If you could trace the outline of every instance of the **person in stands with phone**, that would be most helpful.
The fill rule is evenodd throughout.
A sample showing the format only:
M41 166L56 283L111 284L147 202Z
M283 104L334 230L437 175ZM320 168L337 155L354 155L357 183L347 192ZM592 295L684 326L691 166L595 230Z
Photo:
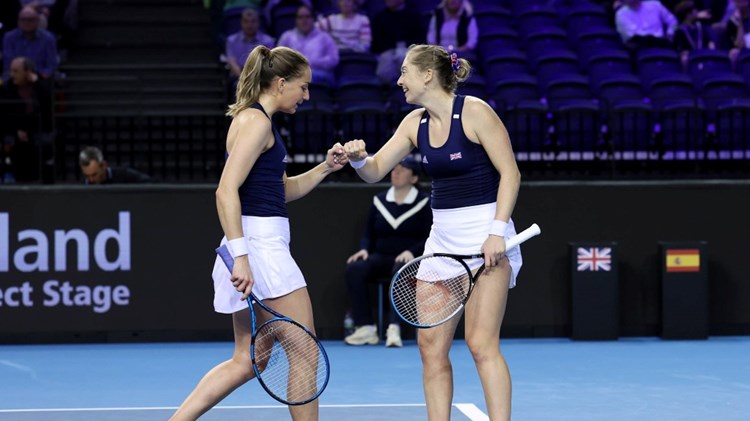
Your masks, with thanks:
M284 142L271 120L276 111L294 115L299 105L310 98L308 90L312 75L308 60L299 52L286 47L268 48L262 45L254 48L244 65L236 91L236 102L229 107L228 115L232 117L226 144L226 162L216 192L217 211L224 234L221 244L226 244L234 260L233 273L229 273L221 258L217 256L213 272L215 294L214 307L217 312L232 314L235 342L234 356L208 372L174 414L171 420L195 420L234 390L254 377L250 356L251 328L247 298L251 291L268 306L314 331L312 306L304 277L289 251L290 229L286 203L304 197L328 175L341 169L346 162L341 144L336 144L328 151L325 161L301 175L286 177L287 153ZM288 407L293 420L316 420L318 416L318 399L308 404ZM260 325L269 317L264 312L258 311Z
M435 45L411 45L401 68L401 75L397 83L403 90L407 103L420 106L405 117L387 143L373 157L368 157L365 142L359 138L345 143L344 148L350 163L364 181L372 183L379 181L403 158L417 147L422 158L423 169L432 179L431 205L433 214L433 226L425 245L425 254L440 252L459 254L483 253L486 268L479 278L464 310L466 343L473 356L482 385L489 417L493 420L509 420L511 412L511 383L509 370L499 348L499 339L509 288L513 287L522 264L520 248L505 249L505 238L516 234L511 218L520 185L520 175L506 129L492 108L483 99L455 94L457 84L467 79L471 70L470 62ZM418 343L423 365L423 384L429 420L449 420L453 395L453 377L449 351L460 317L455 317L444 324L418 332ZM469 265L475 270L483 262L479 259Z
M432 222L428 194L419 190L416 186L419 181L420 163L412 157L407 157L394 167L390 174L391 187L373 197L364 233L360 242L360 249L347 259L345 278L352 308L352 314L356 330L344 339L347 345L376 345L379 341L379 333L373 319L369 304L368 283L384 278L390 279L402 266L422 253ZM386 347L399 347L403 345L398 317L389 304L388 309L386 343Z

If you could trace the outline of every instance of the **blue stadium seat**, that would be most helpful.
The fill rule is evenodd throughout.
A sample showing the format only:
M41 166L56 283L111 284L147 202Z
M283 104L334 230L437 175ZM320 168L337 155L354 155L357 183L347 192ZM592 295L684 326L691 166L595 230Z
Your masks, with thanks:
M605 28L611 27L611 24L606 13L601 7L588 3L580 3L567 9L563 14L563 20L567 29L584 28L594 28L598 27Z
M486 32L480 31L479 39L477 49L480 57L490 57L494 52L512 50L521 50L521 40L517 32L512 29L505 27L497 27L491 29Z
M584 68L594 83L614 75L632 75L632 67L630 57L624 50L608 49L601 49L603 50L591 52L586 62L584 62Z
M746 100L736 100L730 103L725 103L717 105L715 120L716 134L715 147L719 149L722 158L743 159L747 159L750 151L750 101ZM728 155L722 156L722 151L728 151Z
M654 114L651 105L638 101L620 101L613 104L610 108L607 115L607 132L615 152L620 154L620 159L628 160L644 158L643 153L653 149Z
M562 29L554 27L538 28L533 31L522 35L523 39L524 47L531 58L552 50L564 50L569 48L567 33Z
M498 51L489 56L485 57L482 67L486 80L493 81L501 80L514 75L525 74L529 74L531 70L527 56L523 52L517 51Z
M743 77L749 88L750 86L750 49L744 49L737 58L735 66L738 74Z
M553 110L554 132L554 139L558 152L564 152L569 160L578 160L585 159L586 154L601 150L603 146L601 131L602 124L598 105L592 101L580 100L567 100L559 103Z
M542 89L551 110L558 108L562 104L568 103L571 100L578 100L582 99L589 100L593 98L593 96L589 86L589 82L588 78L582 75L566 74L547 81L540 81Z
M487 95L487 89L486 82L485 78L478 74L474 73L470 77L469 79L458 85L457 93L463 95L469 95L478 97L484 99Z
M512 15L510 11L500 6L495 7L490 7L483 9L476 10L474 16L476 20L480 35L497 28L507 28L512 25L513 19Z
M534 154L539 154L550 149L550 142L548 136L548 110L545 104L538 101L520 101L516 106L506 109L496 108L496 111L501 118L508 132L514 151L519 158L525 160L539 160L539 156L535 158Z
M534 59L533 65L536 75L540 82L544 83L561 75L572 74L580 74L580 68L577 56L572 51L566 50L550 50L539 54Z
M682 66L677 52L673 50L655 48L642 50L637 53L636 60L636 64L638 75L644 83L648 84L652 81L665 75L676 74L682 73Z
M281 6L274 7L271 12L270 24L271 28L271 35L277 39L287 30L294 28L296 19L297 5L279 5Z
M750 93L742 77L738 75L730 73L711 76L703 79L699 88L701 97L708 110L715 110L719 104L731 103L738 99L746 99L750 98Z
M683 160L688 158L693 153L702 149L705 145L706 138L705 109L701 104L694 101L674 101L665 105L658 110L660 133L660 142L659 146L663 152L662 159Z
M348 52L340 54L340 58L339 63L336 68L337 79L339 83L344 83L352 81L372 81L377 80L376 72L377 64L377 59L372 53L362 53Z
M601 101L606 104L609 109L619 103L643 102L643 93L642 86L639 79L633 75L627 74L612 74L612 75L596 82L594 86L594 91Z
M731 62L726 51L712 50L696 50L691 52L688 58L688 73L691 77L697 86L701 86L703 81L722 74L728 74L733 73Z
M336 114L330 109L318 109L306 107L298 109L295 113L288 116L289 122L289 143L290 147L289 154L293 156L297 155L314 154L324 154L334 143L337 129L336 126ZM309 160L315 162L320 161L316 158Z
M361 108L375 107L382 110L384 106L385 102L382 85L378 82L370 81L350 81L339 84L336 90L336 99L340 110L344 111Z
M553 9L538 8L540 9L530 9L522 11L516 14L513 21L521 34L527 34L535 32L540 29L545 28L560 28L560 23L558 13Z
M569 35L572 45L574 45L583 63L587 62L590 56L600 51L607 50L620 50L624 51L624 46L619 35L613 28L589 28L585 27L583 28L569 29Z
M685 74L664 74L644 85L648 97L656 110L659 110L671 104L689 104L696 105L696 95L695 88L690 78Z
M521 105L522 102L539 102L541 96L536 78L529 75L519 75L496 81L490 88L490 98L496 105L496 109L511 109Z

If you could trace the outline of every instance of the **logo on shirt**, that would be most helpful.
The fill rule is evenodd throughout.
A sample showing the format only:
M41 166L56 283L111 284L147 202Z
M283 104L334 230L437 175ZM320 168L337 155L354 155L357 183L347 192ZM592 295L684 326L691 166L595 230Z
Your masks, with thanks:
M427 164L428 162L427 156L422 156L422 161L420 161L424 164Z
M286 154L282 160L283 163L288 163L289 161L289 159L288 154L287 156Z
M459 159L462 159L462 155L461 152L456 152L458 153L451 153L449 156L449 157L451 161Z

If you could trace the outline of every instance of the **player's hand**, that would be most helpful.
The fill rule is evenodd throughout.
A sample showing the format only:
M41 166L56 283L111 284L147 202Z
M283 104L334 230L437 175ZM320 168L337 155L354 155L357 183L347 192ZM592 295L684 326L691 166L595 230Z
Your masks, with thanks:
M348 163L348 158L344 150L344 148L341 144L337 142L328 150L326 158L326 163L328 167L335 171L339 170Z
M254 282L250 269L247 255L238 256L235 260L233 271L230 279L234 287L237 291L242 293L242 300L246 300L251 293Z
M415 258L412 252L408 250L406 250L400 254L395 258L395 262L400 263L406 263L414 259Z
M485 241L481 249L485 260L485 267L490 268L499 265L500 262L504 255L506 250L505 241L503 237L493 235L489 235Z
M366 149L366 145L364 140L358 139L347 141L343 146L346 155L349 160L354 161L359 161L365 159L368 155Z

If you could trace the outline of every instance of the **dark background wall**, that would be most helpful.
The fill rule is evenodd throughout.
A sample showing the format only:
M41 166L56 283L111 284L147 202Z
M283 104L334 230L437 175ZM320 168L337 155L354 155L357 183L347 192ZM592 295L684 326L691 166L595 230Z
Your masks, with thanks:
M17 187L0 189L0 222L6 214L7 228L0 223L0 262L7 258L8 271L0 270L0 342L169 340L230 339L230 317L212 312L212 282L210 277L215 247L222 236L215 210L213 187L164 185L147 187ZM750 182L700 182L586 183L524 183L513 217L519 230L536 221L544 233L523 246L524 265L516 288L511 291L503 333L506 337L566 336L570 334L570 241L614 241L618 242L620 289L620 336L658 335L661 327L658 241L707 241L711 335L750 333L750 273L747 263L750 226L745 219L750 213ZM306 276L313 301L318 332L325 339L342 337L342 317L347 305L343 276L346 257L355 251L372 195L388 185L332 183L321 186L308 196L289 205L292 224L292 252ZM14 258L25 254L27 262L37 260L36 253L27 253L39 240L19 240L19 233L37 229L50 241L50 250L54 250L55 231L82 230L90 240L91 250L103 229L125 236L121 220L124 212L130 220L130 269L109 271L97 267L93 250L88 253L90 270L79 270L74 244L68 244L66 271L54 270L54 251L50 251L50 270L18 271ZM71 294L71 305L44 306L51 296L42 287L50 282L97 286L101 297L104 287L125 286L130 291L126 306L114 304L105 312L86 305L86 293L81 286ZM117 241L107 241L107 260L122 259ZM20 289L26 283L28 291L31 306L23 306Z

